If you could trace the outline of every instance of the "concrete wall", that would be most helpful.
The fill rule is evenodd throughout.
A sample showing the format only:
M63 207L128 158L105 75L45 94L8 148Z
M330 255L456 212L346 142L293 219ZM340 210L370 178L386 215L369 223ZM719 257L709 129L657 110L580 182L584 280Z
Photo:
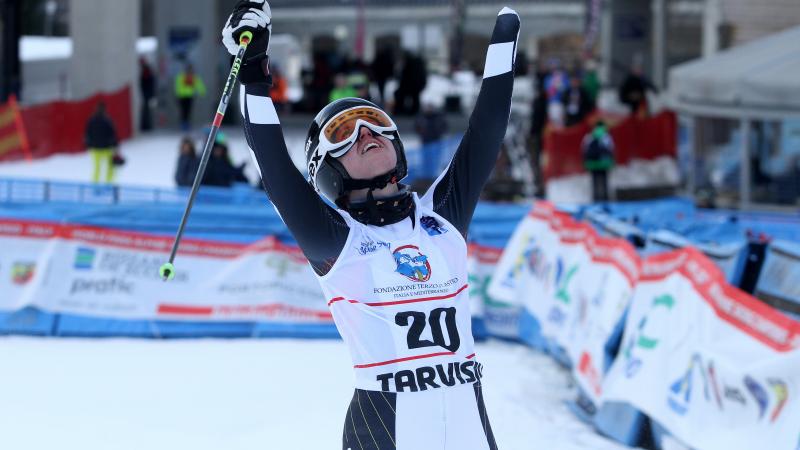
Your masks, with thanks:
M182 56L192 63L196 72L204 81L208 91L205 97L195 100L193 115L194 125L210 124L221 93L221 82L230 70L227 54L221 44L220 33L224 18L219 15L217 0L160 0L152 2L153 27L159 44L159 64L161 68L159 82L159 93L160 105L156 120L163 117L168 125L175 125L177 121L177 108L174 96L174 78L183 66ZM176 35L196 33L199 39L182 55L176 49Z
M104 0L72 0L70 7L70 27L73 46L72 57L69 64L69 97L78 99L90 96L98 92L116 90L128 84L135 94L138 89L138 71L136 47L136 41L139 35L139 26L140 4L139 0L112 1Z

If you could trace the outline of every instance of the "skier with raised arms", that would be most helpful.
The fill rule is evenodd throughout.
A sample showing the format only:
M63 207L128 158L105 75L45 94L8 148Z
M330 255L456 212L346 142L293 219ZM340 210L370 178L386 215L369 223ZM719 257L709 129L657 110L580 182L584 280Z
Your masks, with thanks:
M296 170L289 156L275 109L269 96L268 53L272 19L269 5L263 0L238 2L221 35L230 54L237 54L239 36L246 31L254 33L239 73L241 81L240 100L246 138L262 177L264 189L315 271L337 327L350 351L355 374L355 391L345 418L342 449L459 450L497 449L481 393L482 365L477 362L472 334L467 285L467 231L482 189L496 161L509 119L515 58L520 22L516 12L504 7L498 15L488 51L481 89L463 138L449 166L421 197L400 182L408 174L403 142L391 117L375 104L356 98L340 99L323 108L311 123L305 146L309 180Z

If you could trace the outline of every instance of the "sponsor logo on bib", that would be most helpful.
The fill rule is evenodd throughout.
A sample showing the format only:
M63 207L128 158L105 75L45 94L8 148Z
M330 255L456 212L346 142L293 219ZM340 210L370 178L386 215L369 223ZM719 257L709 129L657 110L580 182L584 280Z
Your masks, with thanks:
M428 261L428 257L424 255L420 252L418 247L411 245L407 245L396 248L393 253L394 258L397 265L396 272L415 282L425 282L429 280L431 275L431 267Z
M428 216L424 216L420 218L420 223L422 227L429 235L433 236L445 234L448 230L439 223L434 217Z

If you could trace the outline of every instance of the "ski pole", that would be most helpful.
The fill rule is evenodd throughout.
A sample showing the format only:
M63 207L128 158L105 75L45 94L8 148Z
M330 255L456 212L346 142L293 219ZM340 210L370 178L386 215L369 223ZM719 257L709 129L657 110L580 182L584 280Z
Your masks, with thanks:
M226 111L230 97L234 88L245 52L252 38L252 32L244 31L240 37L238 52L234 60L215 115L210 132L203 151L201 161L192 186L191 192L176 235L168 262L160 266L159 273L164 281L174 278L175 272L174 262L178 248L196 196L210 157L212 148Z

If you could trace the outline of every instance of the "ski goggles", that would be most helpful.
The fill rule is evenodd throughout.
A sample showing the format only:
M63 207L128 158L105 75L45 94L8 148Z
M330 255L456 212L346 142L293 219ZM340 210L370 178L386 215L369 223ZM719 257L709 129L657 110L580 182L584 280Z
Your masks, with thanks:
M393 139L398 127L385 112L375 107L367 106L358 106L343 111L334 116L320 131L319 142L319 148L323 153L327 153L336 158L341 157L351 149L358 139L360 130L363 125L372 131L389 139Z

